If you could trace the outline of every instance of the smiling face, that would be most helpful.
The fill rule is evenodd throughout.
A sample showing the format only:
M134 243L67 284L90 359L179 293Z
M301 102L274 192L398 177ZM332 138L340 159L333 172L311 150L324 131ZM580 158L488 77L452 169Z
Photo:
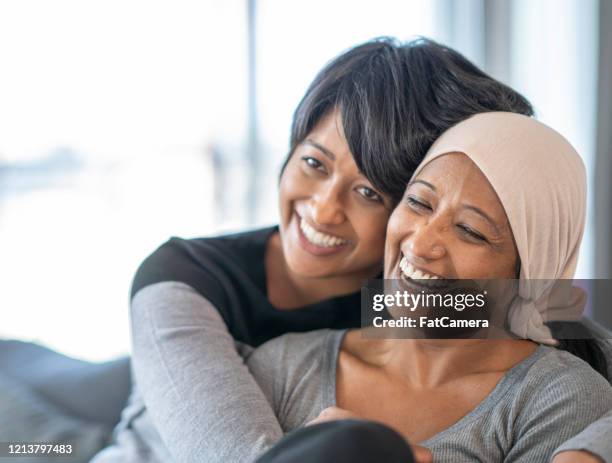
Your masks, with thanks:
M390 215L391 203L389 199L375 190L371 184L359 171L344 137L339 113L335 111L320 120L313 130L295 150L282 175L280 185L280 230L284 257L290 272L303 277L344 277L367 278L375 276L381 269L387 221Z
M385 278L402 278L423 279L432 278L455 279L492 279L515 278L518 259L518 253L506 214L495 192L482 172L468 157L460 153L452 153L439 157L428 163L406 189L404 197L393 213L388 223L385 253Z

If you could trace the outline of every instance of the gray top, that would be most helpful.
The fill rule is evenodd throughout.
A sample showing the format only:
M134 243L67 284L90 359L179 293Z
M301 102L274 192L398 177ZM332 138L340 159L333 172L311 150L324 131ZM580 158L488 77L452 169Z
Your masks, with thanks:
M115 431L114 445L105 449L93 459L91 463L173 463L229 463L251 462L282 437L282 430L265 396L244 363L243 357L251 348L236 345L219 313L211 303L186 284L174 282L163 282L148 286L138 291L131 302L132 362L135 385L129 402Z
M277 407L269 387L278 386L275 359L266 366L265 356L274 354L269 344L263 346L249 360L249 365L256 373L261 389L243 362L244 346L236 346L224 322L213 305L187 284L174 282L163 282L140 289L131 302L131 317L135 389L115 433L115 444L102 451L93 461L97 463L142 462L195 462L251 462L283 436L281 425L287 430L287 416L297 417L309 411L315 416L324 408L322 391L302 403L295 393L291 402L285 402L280 424L269 401ZM607 436L612 435L612 414L595 423L569 442L568 448L579 449L583 448L598 454L608 463L612 463L612 444ZM320 359L316 367L306 357L298 356L299 350L288 349L296 354L295 363L284 361L287 370L280 377L294 378L295 373L316 379L322 369ZM564 433L548 436L538 435L537 439L550 442L553 448L585 427L572 425ZM594 383L586 389L601 387L601 378L588 368L584 377ZM322 356L325 351L316 352L310 349L310 357ZM589 398L584 409L587 414L593 403ZM572 357L584 370L586 364ZM328 394L326 404L334 398ZM301 413L288 413L292 408ZM316 393L315 389L309 388L308 393ZM558 432L555 426L550 433Z
M452 426L421 443L432 450L435 461L512 461L548 462L556 448L612 408L612 390L607 382L586 363L568 353L541 345L534 353L507 372L494 389L479 405ZM321 330L302 334L290 334L271 340L254 351L247 363L271 404L285 432L301 426L316 417L322 409L336 405L336 367L339 350L345 331Z
M563 451L572 450L586 450L601 457L606 463L612 462L612 410L603 417L588 427L578 435L567 441L556 450L555 454Z
M568 450L586 450L600 457L606 463L612 463L612 411L611 411L577 435L567 441L556 450L554 454ZM601 326L587 319L585 319L584 324L599 334L603 338L598 343L605 355L607 364L608 377L612 377L612 344L610 341L612 338L612 333Z

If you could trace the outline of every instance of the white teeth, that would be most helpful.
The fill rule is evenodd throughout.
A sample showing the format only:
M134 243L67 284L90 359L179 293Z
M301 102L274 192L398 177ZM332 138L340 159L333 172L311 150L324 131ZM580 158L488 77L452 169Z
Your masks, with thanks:
M426 273L419 269L417 269L411 264L407 260L404 255L400 261L400 268L402 273L405 277L417 280L441 280L438 276ZM432 285L437 285L441 283L438 281L432 281Z
M302 218L300 218L300 228L307 240L316 245L322 247L332 247L342 245L347 243L347 241L334 236L321 233L317 231L312 227Z

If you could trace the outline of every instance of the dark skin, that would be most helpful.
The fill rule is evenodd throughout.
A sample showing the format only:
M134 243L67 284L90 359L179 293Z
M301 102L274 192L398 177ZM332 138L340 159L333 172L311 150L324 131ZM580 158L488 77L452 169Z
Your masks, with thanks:
M377 191L358 170L346 142L338 116L334 116L322 119L305 141L296 149L282 178L280 192L281 232L272 236L267 245L265 260L269 300L279 309L289 310L329 298L359 290L362 280L375 277L381 270L385 230L391 211L390 199ZM344 252L345 261L335 258L343 256L317 256L303 252L295 238L291 236L294 210L299 202L308 206L305 215L309 222L323 232L351 240L351 247ZM569 461L589 463L602 460L586 452L572 451L561 453L554 458L554 463ZM322 411L320 421L353 417L353 413L337 408ZM431 453L426 449L413 445L413 451L418 462L431 462ZM362 357L351 347L352 337L349 333L341 357ZM494 374L489 380L491 390L496 381ZM362 230L367 231L369 227L374 233L362 235ZM495 236L489 236L491 244L496 244ZM326 153L334 154L332 160ZM283 235L294 239L282 239ZM363 244L358 247L354 242Z
M280 215L280 233L273 235L267 245L266 256L267 288L270 301L279 309L292 309L333 297L358 291L364 279L373 278L382 270L386 224L393 208L390 199L376 190L358 169L346 141L338 112L334 111L321 119L304 141L296 148L281 178L279 195ZM311 229L319 233L319 239L341 241L337 246L321 246L308 242L300 228L301 221L305 221Z
M551 463L605 463L602 459L595 455L587 451L570 450L558 453L553 459Z
M325 411L315 422L352 416L381 422L390 426L413 443L420 443L449 427L467 414L489 395L506 372L533 352L538 346L529 340L431 340L363 339L359 330L348 332L341 347L337 375L337 408ZM419 270L446 278L474 279L497 278L514 278L518 255L509 224L502 206L493 189L479 169L464 154L454 153L440 157L428 164L407 188L405 198L393 213L388 225L385 258L385 278L400 278L399 260L404 256Z
M281 216L280 233L273 234L267 244L265 259L268 296L272 304L280 310L291 310L326 299L358 291L364 279L376 277L382 271L386 226L393 207L389 197L376 190L357 168L344 135L338 112L334 111L321 119L304 141L296 148L281 178L279 200ZM318 256L316 248L305 246L299 235L299 220L305 220L317 231L348 242L337 252ZM431 462L431 452L427 449L412 445L412 449L417 463Z

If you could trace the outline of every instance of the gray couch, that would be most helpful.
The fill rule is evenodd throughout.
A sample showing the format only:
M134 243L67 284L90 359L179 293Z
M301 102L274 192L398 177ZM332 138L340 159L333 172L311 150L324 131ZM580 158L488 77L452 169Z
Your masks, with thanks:
M70 358L36 344L17 341L0 340L0 442L18 442L73 443L75 452L68 458L52 458L55 463L67 462L76 463L87 462L97 452L109 442L114 427L127 400L130 386L130 370L129 359L125 358L103 363L92 363ZM21 463L44 461L40 456L18 458Z

